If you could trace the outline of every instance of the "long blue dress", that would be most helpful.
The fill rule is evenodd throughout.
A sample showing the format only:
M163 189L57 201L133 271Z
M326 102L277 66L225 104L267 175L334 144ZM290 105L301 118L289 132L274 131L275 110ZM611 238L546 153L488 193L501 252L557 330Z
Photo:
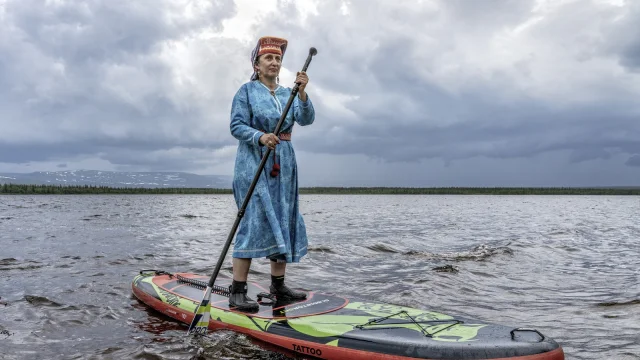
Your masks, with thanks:
M270 174L274 163L273 151L272 151L258 181L237 231L234 244L233 257L242 258L268 257L288 262L298 262L307 252L307 238L305 224L298 207L298 183L296 157L291 142L281 140L275 150L280 169L279 175L273 178ZM268 149L259 143L259 137L266 133L273 133L293 89L279 86L273 96L269 89L257 79L242 85L235 95L232 103L230 129L233 136L239 140L235 165L233 183L233 193L238 209L241 206L264 154ZM291 133L295 122L302 126L310 125L314 122L315 112L308 94L306 102L301 101L297 94L279 133Z

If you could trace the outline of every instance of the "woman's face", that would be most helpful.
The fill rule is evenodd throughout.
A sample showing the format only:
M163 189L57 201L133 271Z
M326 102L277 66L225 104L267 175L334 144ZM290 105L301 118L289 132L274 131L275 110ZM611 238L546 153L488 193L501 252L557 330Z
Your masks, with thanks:
M264 76L266 77L273 78L278 77L281 66L281 56L279 55L268 53L260 56L256 68L259 72L260 76Z

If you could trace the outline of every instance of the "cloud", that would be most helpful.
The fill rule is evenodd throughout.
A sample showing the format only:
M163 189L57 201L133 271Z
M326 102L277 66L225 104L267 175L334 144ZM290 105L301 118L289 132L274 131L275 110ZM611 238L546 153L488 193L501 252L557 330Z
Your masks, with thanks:
M166 149L175 146L191 146L202 147L205 143L213 146L229 141L215 135L223 128L207 120L211 105L224 109L231 95L216 100L224 86L211 89L211 83L233 79L225 68L212 66L208 63L214 55L233 60L233 55L224 50L239 44L229 39L200 39L203 33L220 30L222 20L234 14L234 7L227 2L192 1L86 2L81 5L64 2L21 1L6 2L0 32L0 72L2 120L3 130L0 134L0 145L22 151L3 156L5 161L28 161L72 153L107 151L127 146L131 148Z
M639 105L636 100L640 83L638 76L618 63L625 52L612 53L604 48L613 35L632 40L633 36L624 31L636 26L640 16L635 5L630 9L596 1L590 2L495 1L490 8L480 2L472 6L460 1L430 2L421 7L413 7L404 2L385 2L373 8L367 1L349 1L349 16L341 15L340 1L324 1L318 8L319 17L310 17L304 25L296 21L293 8L278 14L273 24L264 24L263 31L275 29L300 43L316 45L320 52L310 72L311 79L323 90L338 92L346 100L341 103L341 115L320 98L322 119L302 146L306 151L361 154L391 161L428 158L461 159L479 156L499 158L528 157L549 151L564 150L574 151L573 161L594 157L584 155L635 151L639 145L640 124L636 121ZM301 46L291 57L303 58ZM386 14L387 18L382 24L379 20Z
M314 125L294 130L296 151L314 155L314 161L328 165L338 158L344 170L398 168L382 177L390 184L401 179L404 164L444 163L451 166L438 171L454 171L456 164L467 164L470 178L482 170L474 159L483 158L495 169L520 160L524 166L560 153L565 164L554 171L573 166L576 177L607 162L629 176L640 148L640 102L640 41L635 35L640 29L640 3L628 1L537 0L477 2L461 1L387 1L349 0L253 2L177 1L88 1L81 4L10 0L0 10L0 163L62 162L73 168L71 159L86 159L120 169L201 171L205 169L232 169L235 143L228 129L230 102L237 89L250 76L249 53L259 35L279 35L290 39L280 83L289 86L312 45L320 51L309 67L309 93L318 114Z
M632 156L625 162L626 165L636 167L640 167L640 154L636 154Z
M618 59L618 63L628 71L636 73L640 71L640 38L634 35L640 31L640 23L637 21L640 16L640 3L633 1L626 1L616 17L614 23L605 25L610 31L609 36L603 48L607 49L614 57Z

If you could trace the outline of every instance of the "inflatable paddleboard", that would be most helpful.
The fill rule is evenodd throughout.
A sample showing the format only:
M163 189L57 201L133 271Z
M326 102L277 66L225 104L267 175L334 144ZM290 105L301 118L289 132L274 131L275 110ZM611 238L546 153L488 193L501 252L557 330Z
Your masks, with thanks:
M564 360L564 353L558 343L534 329L510 327L457 316L408 307L365 301L310 291L306 300L279 304L278 299L267 298L268 287L257 283L248 282L248 296L259 300L260 308L258 312L247 313L228 308L228 296L212 293L209 330L229 329L306 356L324 359L371 360L380 359L398 360L419 359L480 359L509 360ZM191 323L196 309L201 300L209 277L190 273L178 273L172 274L162 271L144 270L132 280L132 293L144 304L187 325ZM231 283L230 278L220 274L214 284L227 289Z

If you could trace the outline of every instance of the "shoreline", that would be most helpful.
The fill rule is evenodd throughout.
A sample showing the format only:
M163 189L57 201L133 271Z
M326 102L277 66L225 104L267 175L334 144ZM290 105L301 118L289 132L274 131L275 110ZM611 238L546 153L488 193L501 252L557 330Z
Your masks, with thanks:
M632 187L618 187L419 187L299 187L299 194L354 195L640 195L640 186ZM218 188L171 188L117 187L86 185L43 185L21 184L1 184L0 189L0 195L54 195L77 194L180 194L232 194L232 189Z

